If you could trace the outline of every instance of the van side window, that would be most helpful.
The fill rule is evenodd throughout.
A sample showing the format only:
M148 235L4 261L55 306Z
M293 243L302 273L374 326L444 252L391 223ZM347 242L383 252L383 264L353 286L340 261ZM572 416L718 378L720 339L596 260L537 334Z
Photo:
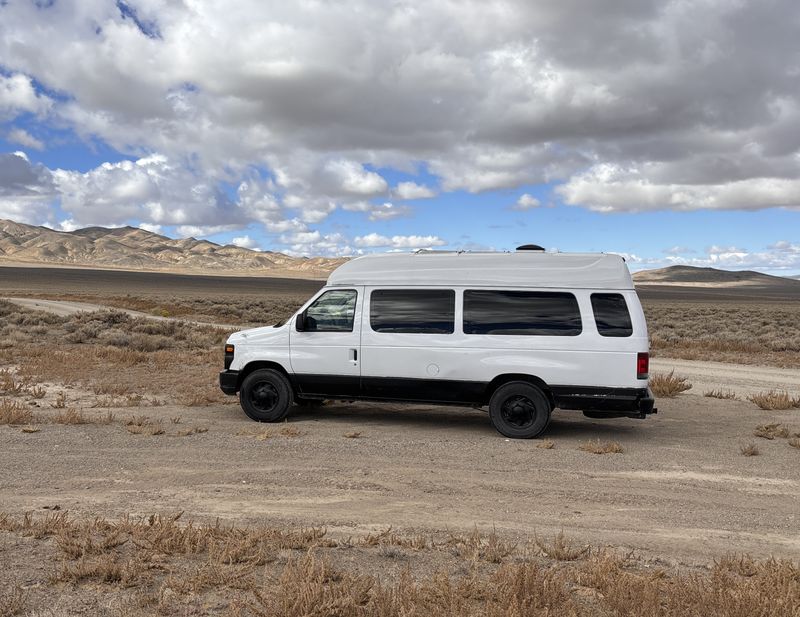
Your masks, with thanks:
M582 326L579 307L574 294L562 292L541 292L486 290L466 290L464 294L464 334L514 335L575 336L581 334Z
M354 319L357 294L356 290L332 290L324 293L306 309L306 330L322 332L348 332L353 330Z
M454 290L436 289L387 289L371 291L370 299L370 322L372 331L386 333L411 333L450 334L454 333L455 309L455 294Z
M595 320L599 334L608 337L627 337L632 336L633 330L629 311L623 295L614 293L594 293L590 295Z

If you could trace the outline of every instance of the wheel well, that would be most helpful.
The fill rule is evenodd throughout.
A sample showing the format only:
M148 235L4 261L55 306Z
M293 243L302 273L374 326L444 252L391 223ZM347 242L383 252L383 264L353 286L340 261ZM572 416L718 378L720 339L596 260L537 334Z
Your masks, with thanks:
M237 385L237 392L239 389L244 379L251 373L256 370L263 369L273 369L283 374L287 379L294 390L294 386L292 380L285 368L276 362L264 361L253 361L244 366L239 373Z
M501 386L507 383L515 381L522 381L530 383L538 387L545 395L548 399L551 405L551 409L555 407L555 402L553 394L547 384L541 379L535 376L526 374L504 374L496 377L488 384L485 393L485 403L488 403L495 391Z

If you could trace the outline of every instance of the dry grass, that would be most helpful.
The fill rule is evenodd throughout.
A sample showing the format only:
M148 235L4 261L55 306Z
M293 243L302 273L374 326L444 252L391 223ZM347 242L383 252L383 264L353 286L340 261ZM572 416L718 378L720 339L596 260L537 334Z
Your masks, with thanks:
M687 377L675 375L673 370L668 373L655 373L650 376L649 385L655 396L659 397L672 398L683 392L693 388Z
M590 547L586 546L579 546L571 540L567 538L562 530L555 537L550 540L546 540L535 536L534 541L535 545L541 552L545 556L558 561L574 561L584 557L590 552Z
M788 442L789 445L794 448L800 449L800 436L796 436L789 439Z
M757 456L761 453L755 443L747 443L749 444L744 444L740 446L740 453L744 456Z
M716 398L726 400L737 400L737 396L735 392L731 390L713 389L714 390L705 391L703 394L704 397Z
M787 391L771 390L754 394L748 397L748 400L754 403L760 408L764 410L785 410L793 408L800 408L800 397L792 397Z
M84 415L83 412L74 408L66 408L53 416L52 421L57 424L74 425L91 424L91 419Z
M343 436L350 439L354 439L361 438L362 436L362 432L360 431L353 431L351 432L345 433Z
M622 445L614 441L602 441L598 439L585 442L579 445L577 449L594 454L616 454L625 452Z
M5 398L0 399L0 425L23 425L30 424L34 417L31 409L17 401Z
M303 617L388 617L392 616L469 617L587 616L678 617L689 615L724 615L728 617L781 617L797 615L800 610L800 567L792 561L772 559L761 561L745 555L730 555L714 563L709 569L685 570L645 567L630 556L577 544L560 533L552 539L535 538L533 554L528 546L509 542L495 534L452 535L438 543L423 537L404 537L388 530L356 540L331 540L324 530L181 524L179 515L139 518L74 520L59 512L21 518L0 514L0 532L32 540L8 543L9 556L40 541L39 558L52 561L50 579L26 602L18 586L0 591L0 615L47 609L54 599L79 599L85 614L98 614L113 600L131 617L156 614Z
M20 429L22 433L30 434L37 433L41 431L41 428L38 426L34 426L28 425L30 426L24 426Z
M651 340L651 351L655 357L669 357L693 360L710 360L743 364L756 364L800 368L800 303L760 302L676 302L655 300L643 302Z
M787 426L779 423L773 423L771 424L758 425L754 431L754 436L770 440L777 438L789 438L789 430Z
M554 441L553 441L549 439L542 439L544 440L540 440L536 443L536 447L542 449L554 449L555 445Z

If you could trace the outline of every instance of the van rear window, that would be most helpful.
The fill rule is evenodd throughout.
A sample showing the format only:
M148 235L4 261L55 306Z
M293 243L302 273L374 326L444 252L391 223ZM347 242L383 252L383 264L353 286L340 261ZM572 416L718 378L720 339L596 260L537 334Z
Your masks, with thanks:
M573 294L562 292L548 292L469 290L464 292L464 334L514 335L575 336L582 332L582 324L577 300Z
M627 337L632 336L633 330L629 311L624 296L612 293L596 293L591 295L591 302L598 331L602 336L611 337Z
M434 289L389 289L372 291L370 298L370 322L372 330L383 333L411 333L450 334L454 332L455 310L455 294L454 290Z

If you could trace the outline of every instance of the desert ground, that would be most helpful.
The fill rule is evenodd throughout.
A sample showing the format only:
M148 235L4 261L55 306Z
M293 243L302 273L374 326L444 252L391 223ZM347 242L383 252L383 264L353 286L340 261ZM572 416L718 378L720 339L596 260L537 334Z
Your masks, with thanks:
M288 315L322 283L295 279L237 278L39 268L0 268L0 304L0 533L0 614L373 615L575 615L655 614L800 615L800 299L790 290L764 293L654 285L641 289L653 341L652 371L684 378L692 389L657 399L658 414L647 419L589 420L577 412L557 411L544 439L506 440L492 429L485 411L452 407L330 403L314 410L295 408L286 423L265 426L247 420L235 400L217 389L222 343L231 328L276 321ZM129 311L96 311L105 306Z

